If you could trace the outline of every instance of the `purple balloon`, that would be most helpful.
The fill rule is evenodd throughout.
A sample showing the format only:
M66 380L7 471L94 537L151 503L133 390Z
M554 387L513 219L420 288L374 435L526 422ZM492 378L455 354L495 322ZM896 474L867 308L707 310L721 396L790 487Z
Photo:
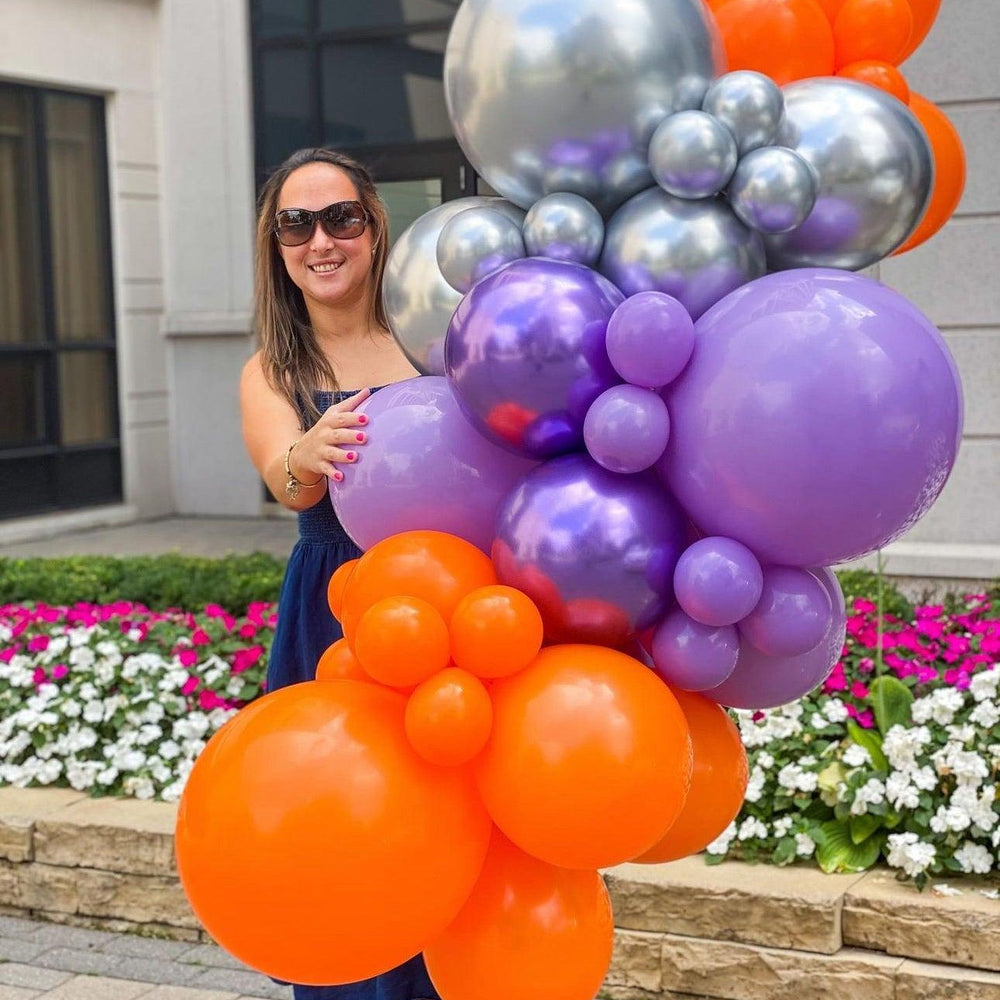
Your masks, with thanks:
M828 594L833 608L831 623L822 641L807 653L789 657L773 657L761 652L747 642L742 642L736 668L727 680L716 688L706 692L706 696L724 706L747 709L770 708L796 700L815 688L827 678L841 656L846 632L846 613L844 599L838 582L831 569L822 568L812 570Z
M732 626L713 628L697 622L679 608L674 608L657 628L653 638L652 651L655 672L668 684L686 691L706 691L716 687L729 677L736 666L740 645L738 631Z
M749 283L721 300L698 321L692 362L666 393L672 420L671 440L657 468L699 529L736 538L769 563L797 566L826 565L864 555L898 537L926 512L941 491L954 464L962 429L962 394L956 366L940 334L923 314L896 292L866 277L838 270L809 268L779 272Z
M460 536L489 553L499 507L505 496L536 463L517 457L489 442L468 423L445 377L425 376L389 385L371 396L357 410L370 416L368 442L358 449L358 461L344 470L344 481L329 484L335 512L351 538L364 550L394 533L417 529L434 529Z
M656 291L645 291L627 298L615 311L608 325L606 341L609 358L617 371L628 383L649 388L659 388L674 380L686 366L695 346L694 322L685 307L675 297Z
M760 651L772 656L792 656L807 652L821 641L829 628L833 611L829 595L817 578L807 570L790 567L771 566L764 569L762 594L754 610L738 624L740 635Z
M685 543L685 521L678 507L652 475L621 476L605 470L585 455L570 455L551 460L537 467L513 490L501 509L492 556L501 582L524 591L535 601L542 615L548 639L558 642L588 642L621 647L636 633L659 621L671 602L673 568Z
M695 541L681 555L674 573L674 587L677 600L683 610L696 621L711 627L733 625L751 612L760 598L763 582L762 569L754 554L742 544L729 538L714 536Z
M445 344L446 371L470 420L490 439L518 453L542 459L582 448L582 423L590 405L603 391L620 381L608 358L605 343L607 323L623 296L609 281L587 267L575 263L539 258L517 260L477 283L462 300L452 318Z
M586 447L592 458L609 471L624 474L634 473L650 468L661 457L668 441L670 426L667 406L660 396L650 390L632 385L619 385L606 390L592 404L585 419L583 431Z

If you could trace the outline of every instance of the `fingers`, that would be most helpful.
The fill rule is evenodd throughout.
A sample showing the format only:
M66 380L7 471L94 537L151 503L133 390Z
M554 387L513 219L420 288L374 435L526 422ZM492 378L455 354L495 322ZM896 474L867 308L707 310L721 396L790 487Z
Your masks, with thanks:
M344 400L332 405L327 411L327 413L335 412L346 413L352 411L372 394L370 388L365 388Z

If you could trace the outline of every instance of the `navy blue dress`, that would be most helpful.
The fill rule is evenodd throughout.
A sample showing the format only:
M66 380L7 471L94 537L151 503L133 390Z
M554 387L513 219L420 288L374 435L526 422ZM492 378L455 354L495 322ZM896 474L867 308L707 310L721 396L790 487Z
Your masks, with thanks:
M324 495L314 506L298 515L300 537L289 558L278 604L278 618L267 671L267 691L273 691L288 685L313 679L319 658L327 647L342 636L341 628L330 612L326 596L329 579L341 564L362 554L339 523L328 496ZM294 1000L414 1000L439 997L430 981L422 956L418 955L401 966L375 978L352 984L336 986L293 986ZM318 392L315 400L320 411L349 396L352 392ZM304 427L307 416L303 413Z

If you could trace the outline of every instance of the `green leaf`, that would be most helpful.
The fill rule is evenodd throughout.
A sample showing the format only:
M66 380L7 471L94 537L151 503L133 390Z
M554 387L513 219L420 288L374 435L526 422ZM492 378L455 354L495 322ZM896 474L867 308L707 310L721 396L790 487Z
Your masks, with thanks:
M887 772L889 768L888 762L882 750L882 737L879 732L872 730L864 730L854 719L848 719L847 728L851 739L858 745L867 750L873 765L877 770Z
M852 842L856 845L860 845L884 825L882 817L868 813L851 817L850 822L850 831Z
M834 820L823 824L819 832L816 854L817 861L824 872L828 873L841 872L857 872L866 870L875 864L881 851L882 839L880 835L871 836L861 844L855 844L851 838L850 825L847 821Z
M703 855L706 865L710 865L712 866L721 864L726 859L726 855L720 854L706 854Z
M790 837L785 837L780 840L772 856L772 863L780 866L789 864L796 857L796 842L794 838Z
M877 678L871 683L868 701L872 705L879 731L884 736L893 725L907 725L911 720L911 707L914 697L910 689L895 677L886 675Z

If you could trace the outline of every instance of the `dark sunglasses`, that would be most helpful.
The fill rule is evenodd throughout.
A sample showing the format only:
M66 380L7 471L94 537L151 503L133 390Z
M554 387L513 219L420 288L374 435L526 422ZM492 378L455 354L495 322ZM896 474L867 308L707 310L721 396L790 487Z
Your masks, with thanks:
M311 237L318 221L326 234L334 239L352 239L361 236L367 226L368 216L364 208L358 201L351 200L334 203L318 211L293 208L282 210L276 213L274 231L279 242L285 246L297 246L306 243Z

